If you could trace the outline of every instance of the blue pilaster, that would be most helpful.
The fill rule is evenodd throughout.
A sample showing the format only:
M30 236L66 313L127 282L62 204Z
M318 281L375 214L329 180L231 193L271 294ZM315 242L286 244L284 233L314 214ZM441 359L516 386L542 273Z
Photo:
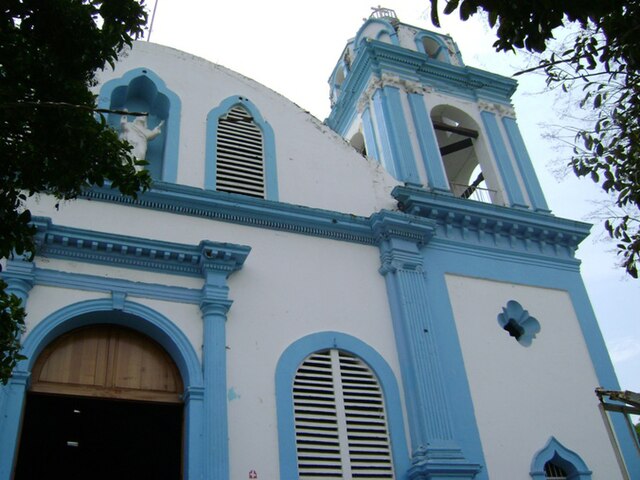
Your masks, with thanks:
M17 444L19 437L21 418L21 414L16 415L15 412L23 412L25 395L30 374L26 372L18 372L16 370L5 386L0 385L0 480L9 480L12 476L12 472L17 452ZM6 292L17 296L25 307L30 291L34 285L35 271L35 263L20 259L7 261L2 278L7 284Z
M416 134L422 157L423 162L427 176L427 184L430 189L437 192L445 192L450 193L450 187L447 179L439 149L432 121L426 109L423 95L418 93L410 93L408 97L412 115L415 126Z
M380 160L380 156L376 139L375 133L372 122L370 108L366 107L362 113L363 133L365 139L365 143L367 151L367 156L376 160Z
M16 415L15 412L23 412L24 405L30 374L26 372L15 372L5 386L1 387L0 400L0 447L0 480L8 480L12 479L13 468L17 455L17 448L20 430L20 426L22 418L21 414Z
M393 321L397 347L399 354L413 449L412 466L409 470L408 479L473 479L481 469L481 465L467 461L455 437L438 346L428 303L428 295L421 248L435 232L434 227L430 222L408 222L404 219L382 213L372 223L377 236L381 253L381 273L385 278Z
M534 170L532 162L529 156L515 119L508 117L503 117L502 122L506 132L518 166L524 181L525 187L535 210L543 212L550 212L539 182Z
M374 94L374 107L376 111L376 119L380 136L383 138L383 163L397 180L412 184L419 185L420 181L412 148L411 140L408 130L407 124L402 105L401 92L398 88L391 86L384 86ZM389 170L390 165L393 165L393 170Z
M203 241L201 243L202 253L200 266L205 280L202 292L202 299L200 305L203 321L203 358L202 362L204 390L203 403L203 436L204 478L208 480L229 480L229 472L226 369L226 325L227 313L232 303L228 296L227 278L241 267L251 248Z
M494 113L487 111L482 111L481 115L497 165L505 190L507 194L510 206L515 207L528 208L521 190L520 185L505 145Z

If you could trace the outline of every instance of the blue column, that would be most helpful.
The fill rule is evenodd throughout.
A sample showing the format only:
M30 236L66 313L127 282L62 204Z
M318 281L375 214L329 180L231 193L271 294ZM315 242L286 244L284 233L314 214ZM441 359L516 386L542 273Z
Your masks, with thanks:
M515 119L508 117L503 117L502 122L506 132L525 186L533 207L536 211L550 212L536 174L531 160L529 156Z
M200 243L202 251L200 267L204 278L200 307L203 320L203 347L202 362L204 386L202 415L203 431L202 453L204 460L203 471L205 480L229 480L228 426L227 411L226 350L226 327L227 313L232 303L228 297L229 289L226 282L230 275L241 268L250 251L248 247L204 241ZM195 417L192 422L199 420Z
M409 101L423 162L427 176L427 183L431 190L441 192L451 193L449 183L446 176L432 121L426 109L423 95L418 93L412 93L408 95Z
M510 206L526 208L528 207L523 196L522 191L505 145L494 113L482 110L481 115L497 165L501 179L506 191Z
M226 385L226 337L225 332L226 314L232 301L216 300L204 300L201 305L204 324L203 358L204 402L203 414L204 420L204 479L225 480L229 478L228 435Z
M408 479L473 479L482 467L467 460L455 439L438 346L430 314L421 246L429 240L436 229L428 223L420 224L407 222L381 213L374 221L373 227L378 239L381 253L381 273L385 278L394 327L397 349L400 361L413 449L412 465L408 473Z

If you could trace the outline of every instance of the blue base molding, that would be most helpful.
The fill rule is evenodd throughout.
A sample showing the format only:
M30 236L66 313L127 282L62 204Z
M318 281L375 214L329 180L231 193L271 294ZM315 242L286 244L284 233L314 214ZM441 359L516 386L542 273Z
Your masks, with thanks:
M408 480L431 480L446 479L450 480L455 479L464 480L473 479L482 469L482 465L466 461L461 451L456 448L442 448L421 446L414 452L412 460L412 465L408 472Z

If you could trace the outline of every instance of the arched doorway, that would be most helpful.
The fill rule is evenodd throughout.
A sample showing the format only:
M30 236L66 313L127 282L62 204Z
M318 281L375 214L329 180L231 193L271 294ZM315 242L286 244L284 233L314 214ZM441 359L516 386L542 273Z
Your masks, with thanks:
M164 349L148 337L128 328L112 325L96 325L77 329L62 335L48 345L38 357L32 370L31 386L28 392L15 474L15 479L55 478L132 479L137 478L180 479L181 471L183 410L181 396L183 385L178 368Z

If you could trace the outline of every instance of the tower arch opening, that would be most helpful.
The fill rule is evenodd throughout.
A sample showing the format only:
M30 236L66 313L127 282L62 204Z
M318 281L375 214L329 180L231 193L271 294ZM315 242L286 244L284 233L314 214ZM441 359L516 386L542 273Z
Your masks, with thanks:
M489 155L483 142L478 124L466 113L454 107L447 105L440 105L431 110L431 118L444 168L450 188L455 196L489 203L499 203L499 193L496 187L497 181L489 160Z

